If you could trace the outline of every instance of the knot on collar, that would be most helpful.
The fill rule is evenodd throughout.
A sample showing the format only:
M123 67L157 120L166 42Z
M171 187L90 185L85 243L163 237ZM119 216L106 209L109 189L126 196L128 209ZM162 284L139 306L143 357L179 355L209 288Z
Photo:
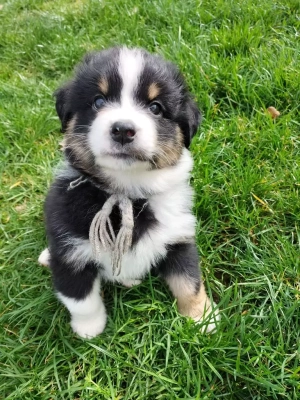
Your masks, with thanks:
M111 257L113 274L119 275L121 271L121 264L123 255L131 248L132 241L134 222L132 201L127 197L123 195L118 195L114 194L107 199L102 208L93 218L89 231L89 240L91 244L93 253L96 257L101 250L110 251L112 255ZM121 226L117 235L115 235L110 218L112 210L115 205L119 206L121 214Z

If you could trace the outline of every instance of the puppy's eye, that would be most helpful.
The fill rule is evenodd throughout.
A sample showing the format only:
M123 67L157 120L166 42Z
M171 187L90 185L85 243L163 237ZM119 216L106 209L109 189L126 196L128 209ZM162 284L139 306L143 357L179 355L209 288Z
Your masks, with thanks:
M93 107L96 110L98 110L104 106L106 101L104 97L101 95L97 95L99 96L96 96L94 100Z
M160 115L162 112L162 106L157 102L152 102L149 106L149 110L155 115Z

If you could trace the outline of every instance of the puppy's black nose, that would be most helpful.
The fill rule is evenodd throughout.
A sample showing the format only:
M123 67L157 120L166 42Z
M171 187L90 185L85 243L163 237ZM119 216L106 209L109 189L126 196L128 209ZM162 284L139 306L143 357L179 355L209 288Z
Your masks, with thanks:
M113 140L122 144L123 145L127 143L131 143L134 139L134 137L136 133L135 128L132 122L124 120L123 121L119 121L114 123L111 128L111 136Z

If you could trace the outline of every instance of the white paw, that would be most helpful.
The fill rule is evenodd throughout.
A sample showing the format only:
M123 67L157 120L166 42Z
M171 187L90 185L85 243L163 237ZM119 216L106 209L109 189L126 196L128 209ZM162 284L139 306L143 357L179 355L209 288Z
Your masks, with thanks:
M219 322L221 318L220 312L216 304L214 302L210 304L206 303L207 307L205 307L204 311L197 317L192 318L197 322L197 323L202 325L199 330L203 333L209 333L215 331Z
M71 326L74 332L78 334L81 338L89 339L93 338L102 333L105 327L107 318L106 319L106 314L101 313L100 315L89 317L72 317Z
M49 248L47 248L43 250L38 259L38 263L44 266L48 267L50 264L50 253L48 249Z
M134 286L141 284L142 280L132 279L129 279L125 280L119 281L121 282L119 283L128 288L130 288Z

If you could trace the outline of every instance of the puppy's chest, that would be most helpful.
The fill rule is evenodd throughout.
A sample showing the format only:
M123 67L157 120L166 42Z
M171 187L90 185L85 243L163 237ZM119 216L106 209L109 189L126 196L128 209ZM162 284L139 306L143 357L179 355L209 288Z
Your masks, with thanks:
M163 258L167 255L167 251L168 245L184 241L191 239L194 235L194 218L190 211L189 203L190 193L181 193L177 191L153 196L149 199L137 200L133 202L134 221L133 242L131 250L123 255L122 260L122 268L119 276L112 275L111 260L111 256L108 252L99 254L97 261L102 265L102 274L106 279L114 281L119 281L123 279L140 279ZM116 208L111 216L111 220L116 233L120 223L120 217Z

